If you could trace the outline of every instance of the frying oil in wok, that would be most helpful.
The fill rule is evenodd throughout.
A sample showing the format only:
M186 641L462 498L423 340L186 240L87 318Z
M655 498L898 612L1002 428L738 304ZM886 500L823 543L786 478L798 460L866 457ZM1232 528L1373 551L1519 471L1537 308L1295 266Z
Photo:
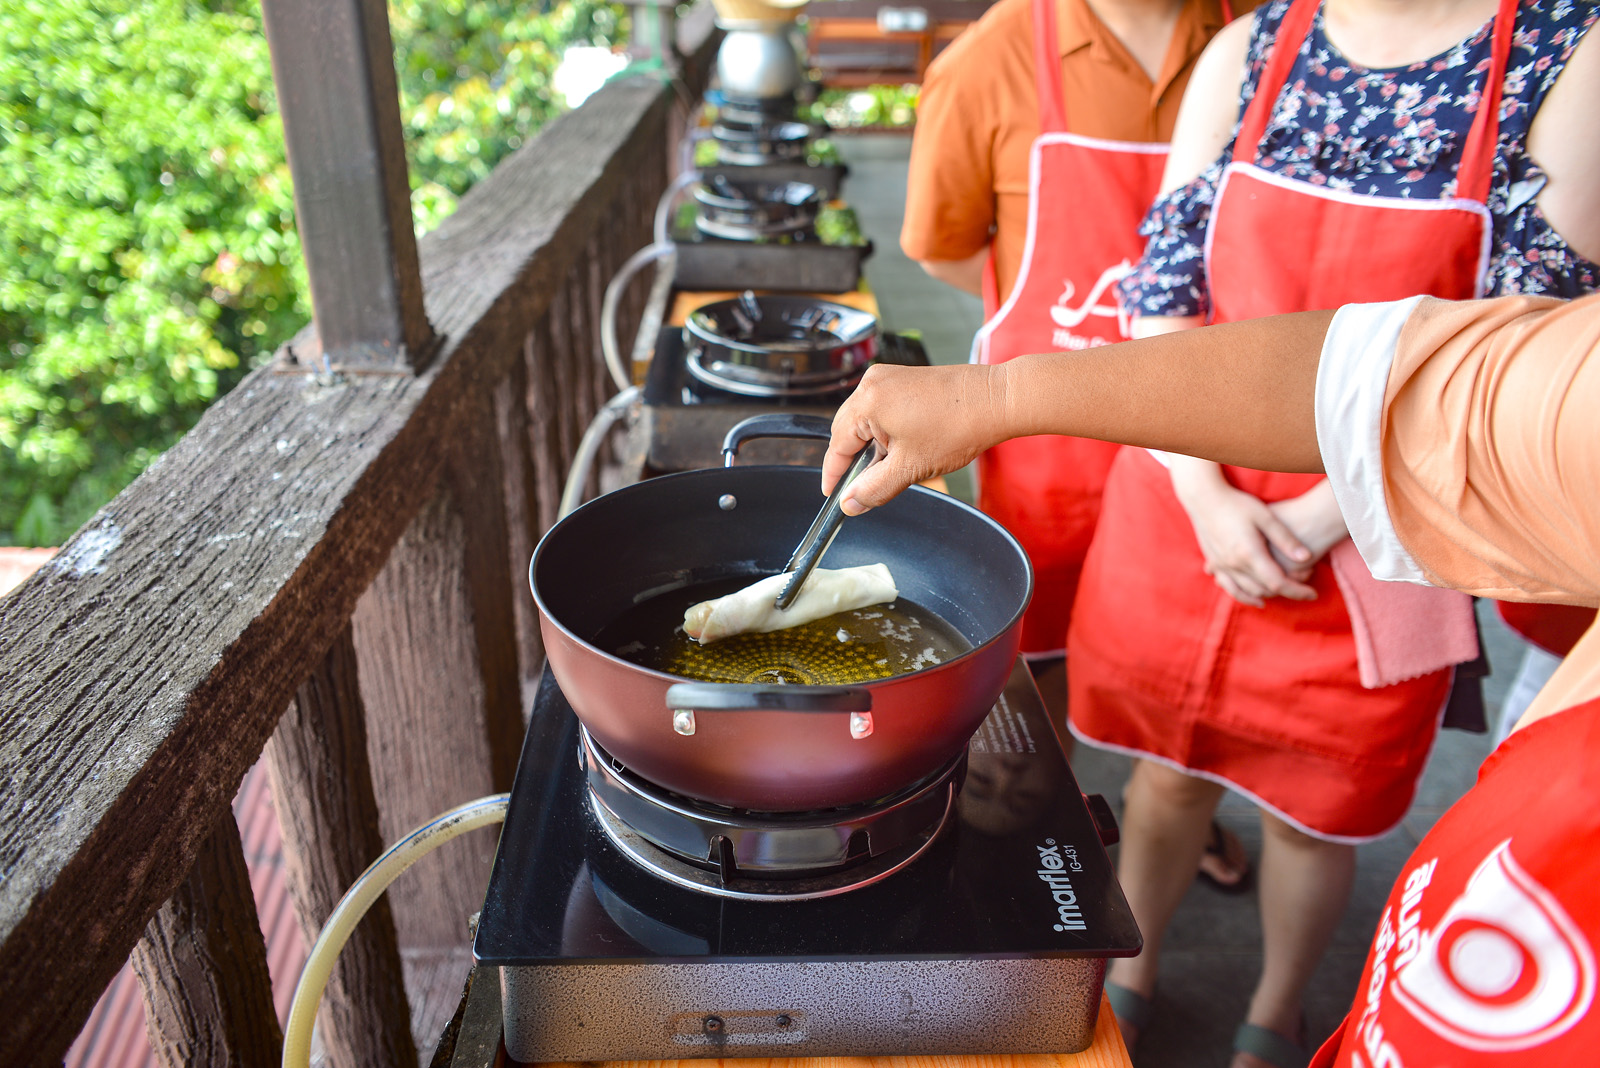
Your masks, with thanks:
M900 675L945 662L971 649L971 645L938 615L905 599L835 614L798 627L767 633L734 636L703 646L683 633L683 613L695 603L731 593L749 584L748 577L700 585L667 593L639 604L606 627L592 642L598 648L645 667L694 680L723 683L837 685L855 684Z

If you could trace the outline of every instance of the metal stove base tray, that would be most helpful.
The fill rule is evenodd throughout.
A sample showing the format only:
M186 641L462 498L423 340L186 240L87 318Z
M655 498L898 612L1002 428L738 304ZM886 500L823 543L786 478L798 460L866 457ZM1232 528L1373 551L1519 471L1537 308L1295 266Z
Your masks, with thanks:
M753 962L680 964L670 968L632 962L501 968L507 1053L516 1061L651 1060L696 1058L1079 1052L1092 1042L1106 962L1097 958L1061 959Z

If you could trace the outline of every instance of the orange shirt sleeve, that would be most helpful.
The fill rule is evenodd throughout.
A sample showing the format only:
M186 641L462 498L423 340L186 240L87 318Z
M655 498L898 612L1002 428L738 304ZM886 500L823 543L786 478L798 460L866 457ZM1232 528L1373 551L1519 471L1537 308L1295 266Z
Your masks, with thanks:
M1528 296L1455 304L1431 299L1420 302L1401 330L1390 374L1381 429L1385 488L1395 532L1431 581L1482 595L1519 600L1600 604L1600 360L1600 295L1569 303Z
M1600 604L1600 294L1569 303L1523 297L1457 304L1423 300L1400 332L1382 422L1383 468L1394 531L1432 581L1510 600ZM1600 627L1590 627L1528 709L1521 725L1600 696Z
M917 123L910 157L901 245L907 256L918 261L948 261L968 258L988 245L996 217L993 151L1000 119L987 85L980 47L982 36L974 26L951 44L927 69L917 108Z

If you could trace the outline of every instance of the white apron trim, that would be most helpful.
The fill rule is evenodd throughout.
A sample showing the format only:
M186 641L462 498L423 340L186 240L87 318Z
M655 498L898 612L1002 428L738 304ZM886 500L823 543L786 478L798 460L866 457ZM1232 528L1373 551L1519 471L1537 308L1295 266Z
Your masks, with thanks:
M1028 221L1020 270L1006 299L993 317L980 327L973 340L968 362L977 364L986 362L989 337L1008 316L1016 305L1031 272L1037 239L1042 157L1042 148L1047 145L1070 144L1093 150L1151 155L1164 154L1169 151L1170 145L1164 142L1130 142L1088 137L1068 132L1040 134L1030 145Z
M1307 836L1332 843L1358 845L1377 840L1389 834L1402 823L1414 802L1423 776L1436 748L1448 701L1448 694L1438 711L1428 755L1420 764L1405 805L1395 822L1381 831L1373 834L1352 836L1330 834L1310 827L1231 779L1218 773L1190 768L1170 758L1095 738L1082 730L1068 717L1066 724L1071 736L1092 747L1161 765L1183 774L1215 783L1235 792Z
M1480 216L1482 223L1477 271L1474 280L1473 300L1484 296L1491 246L1493 216L1485 204L1466 198L1453 197L1431 200L1361 194L1316 185L1268 171L1253 163L1234 161L1226 167L1213 199L1213 208L1203 247L1203 263L1209 287L1212 276L1214 238L1229 181L1236 171L1249 171L1254 178L1298 194L1356 206L1424 211L1461 210ZM1205 315L1208 323L1214 320L1215 301Z

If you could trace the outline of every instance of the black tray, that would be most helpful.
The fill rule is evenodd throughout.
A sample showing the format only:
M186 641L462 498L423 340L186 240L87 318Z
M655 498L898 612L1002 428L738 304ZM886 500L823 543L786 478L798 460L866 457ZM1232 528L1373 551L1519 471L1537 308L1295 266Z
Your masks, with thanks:
M842 163L814 165L802 162L750 165L722 164L701 168L701 172L707 179L719 173L734 181L763 181L777 183L793 181L811 185L819 189L830 199L838 197L844 179L849 173L848 165Z
M677 246L676 289L691 291L713 291L753 289L778 292L839 293L854 291L859 286L863 261L873 252L871 241L861 245L828 245L816 239L786 243L756 243L697 236L675 241Z

